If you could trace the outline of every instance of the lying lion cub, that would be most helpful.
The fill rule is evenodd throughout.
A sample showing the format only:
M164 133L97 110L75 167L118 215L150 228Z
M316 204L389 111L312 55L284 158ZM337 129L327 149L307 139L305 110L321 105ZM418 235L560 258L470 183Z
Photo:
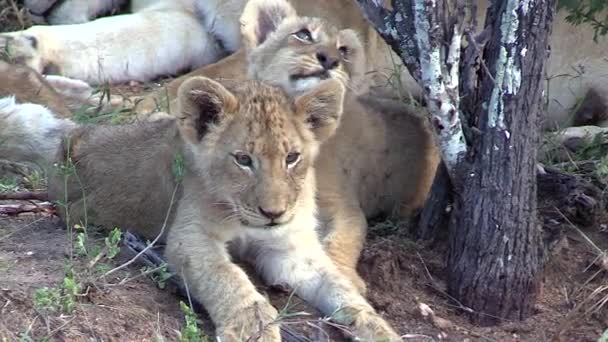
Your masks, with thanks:
M280 86L293 96L318 85L324 79L337 79L349 89L345 99L345 113L336 134L322 147L316 165L318 194L323 240L327 252L344 273L357 285L361 292L365 292L365 284L357 274L356 268L367 230L367 218L383 214L397 213L401 219L408 219L413 210L422 207L432 184L439 156L422 109L409 106L399 102L357 95L365 68L365 55L363 47L355 31L349 29L339 30L320 18L300 17L287 1L279 0L249 0L240 21L248 66L240 62L246 59L229 57L213 65L197 70L195 74L214 77L252 78ZM180 85L184 78L172 82L173 86ZM155 103L152 98L146 103Z
M171 205L170 198L177 183L172 170L176 156L182 156L184 168L183 178L169 219L166 254L173 271L183 276L193 294L206 308L224 341L246 340L250 337L261 337L261 341L280 341L276 310L255 288L242 269L230 261L228 246L240 257L254 265L266 283L289 285L301 297L335 318L336 322L350 326L357 337L367 340L385 338L395 342L400 338L366 301L348 279L343 276L324 252L316 232L315 175L313 164L322 143L333 135L341 119L344 88L337 80L326 80L292 101L282 90L256 81L219 83L199 76L185 82L180 89L178 99L178 118L124 126L45 127L30 135L47 137L46 144L57 144L59 131L68 136L59 149L57 164L69 159L74 164L76 177L68 175L68 194L63 194L65 173L59 171L49 181L49 194L53 199L70 201L70 216L80 217L83 207L91 208L89 220L108 226L122 225L152 239L158 232L161 220ZM19 138L14 136L30 118L18 110L0 112L0 127L13 127L3 135L9 142ZM14 145L23 149L34 148L23 142Z

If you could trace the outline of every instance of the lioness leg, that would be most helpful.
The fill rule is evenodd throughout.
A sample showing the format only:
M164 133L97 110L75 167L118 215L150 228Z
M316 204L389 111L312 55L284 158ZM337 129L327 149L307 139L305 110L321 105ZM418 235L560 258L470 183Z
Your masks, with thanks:
M278 325L273 323L277 315L277 311L255 288L244 271L231 261L228 253L223 242L207 234L210 228L206 224L204 228L194 215L197 211L193 210L188 213L178 210L177 216L179 221L170 229L167 241L166 255L174 271L182 276L188 287L191 294L205 307L216 327L216 335L222 338L222 341L247 341L251 336L254 341L258 336L260 341L281 341Z
M266 283L274 285L287 285L292 288L298 296L314 305L326 315L331 315L333 321L350 326L355 336L364 341L375 341L379 340L400 341L401 339L385 320L377 313L352 284L336 267L324 252L317 235L313 230L303 229L295 232L289 231L284 236L273 241L266 240L259 242L251 248L251 255L255 257L255 264Z

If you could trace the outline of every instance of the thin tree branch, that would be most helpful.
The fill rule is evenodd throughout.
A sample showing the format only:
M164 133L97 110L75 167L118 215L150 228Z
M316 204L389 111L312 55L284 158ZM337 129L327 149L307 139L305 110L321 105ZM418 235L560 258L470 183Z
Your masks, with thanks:
M454 27L451 42L444 54L442 41L445 34L441 28L437 14L434 9L436 3L423 0L414 0L414 22L416 29L416 39L420 53L420 60L421 76L420 84L424 90L429 108L431 119L444 162L452 180L458 179L455 174L457 167L467 150L459 113L458 87L459 77L459 66L462 35L461 29L457 23ZM447 62L452 64L447 66L448 70L443 69L444 62L441 55L447 56Z
M459 72L462 35L461 20L453 21L452 37L447 37L439 14L440 10L438 0L416 0L392 1L392 10L385 8L379 0L357 0L366 18L399 56L414 78L423 89L428 105L430 117L439 146L450 177L455 180L457 167L467 150L459 113ZM446 41L450 42L448 46L443 46Z

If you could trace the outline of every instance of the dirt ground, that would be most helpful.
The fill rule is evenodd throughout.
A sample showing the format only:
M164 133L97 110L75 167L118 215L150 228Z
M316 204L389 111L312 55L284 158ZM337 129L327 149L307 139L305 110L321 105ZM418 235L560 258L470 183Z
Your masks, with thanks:
M409 341L596 341L608 325L606 308L587 313L606 293L590 298L592 291L607 283L606 274L600 274L589 280L598 269L590 266L595 256L585 240L572 231L565 235L545 269L543 290L536 307L536 315L523 322L506 322L496 327L477 327L471 324L457 302L451 300L445 292L444 244L440 242L430 247L397 235L371 237L362 257L360 270L370 287L369 300L394 326ZM64 277L70 246L68 233L56 217L47 213L0 217L0 341L167 341L178 340L184 324L184 315L178 307L179 300L187 301L170 290L159 289L153 281L144 276L115 287L123 279L138 274L141 264L135 264L107 279L93 280L86 275L87 259L76 257L74 262L75 274L86 288L76 300L75 309L71 314L46 312L37 307L34 298L37 289L59 285ZM289 319L286 323L295 330L308 336L311 341L325 339L322 330L328 332L333 340L341 340L340 335L313 317ZM278 309L285 307L289 296L286 290L263 288ZM314 314L313 310L295 299L289 307L289 313L305 311ZM608 241L603 232L590 235L606 249ZM423 317L419 307L426 304L434 313L434 319ZM121 255L110 267L117 266L131 257L123 247ZM211 325L202 313L199 323L211 335Z
M552 247L544 272L544 286L533 316L523 322L505 321L496 327L478 327L469 322L465 308L446 294L445 241L438 241L431 245L415 242L404 233L386 229L386 225L372 229L360 263L360 270L369 287L368 299L393 325L403 336L405 341L597 341L608 326L608 309L595 307L608 299L608 273L595 263L599 251L608 251L607 219L596 220L581 232L541 209L541 221ZM0 341L172 341L184 338L185 316L178 305L179 301L188 302L171 288L160 289L157 281L140 276L142 264L136 263L101 280L97 268L101 263L91 266L91 258L73 255L74 239L50 209L40 213L0 216ZM338 329L315 317L315 311L295 298L291 300L286 290L260 287L260 291L266 292L278 309L288 306L289 313L306 311L314 316L298 316L285 319L283 324L306 336L312 341L341 339ZM73 309L68 313L62 310L52 312L41 308L37 293L44 288L59 288L69 273L82 287L74 298ZM0 32L30 25L26 15L6 9L16 2L0 0ZM118 87L118 93L138 94L159 86L131 84ZM127 261L132 255L124 247L116 258L102 265L109 269ZM199 310L198 326L210 335L214 331L205 314ZM103 245L105 235L91 234L88 244ZM18 203L28 205L32 202L0 201L0 206ZM435 314L425 316L421 314L421 307L431 309ZM133 278L124 284L118 283Z

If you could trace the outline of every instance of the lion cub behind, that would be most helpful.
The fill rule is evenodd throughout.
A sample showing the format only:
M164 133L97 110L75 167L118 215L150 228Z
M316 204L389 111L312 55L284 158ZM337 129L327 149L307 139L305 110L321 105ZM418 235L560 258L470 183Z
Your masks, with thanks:
M86 206L89 223L132 229L152 240L158 233L165 215L169 212L166 239L166 255L174 272L183 276L193 294L205 307L224 341L246 340L250 337L261 336L263 341L280 341L276 310L256 289L243 270L231 261L228 246L233 254L254 265L266 283L291 286L299 296L329 315L341 310L334 320L341 324L350 325L355 335L365 340L387 338L396 341L400 338L367 302L349 280L342 275L324 251L316 232L315 174L313 165L322 143L331 137L340 123L345 89L339 81L327 80L301 95L291 99L282 89L255 81L219 82L198 76L184 83L179 89L177 118L122 126L81 126L70 130L58 151L57 163L69 160L74 167L77 177L68 177L68 192L64 193L66 175L60 172L50 179L49 192L53 199L68 200L72 223L82 218ZM172 170L177 155L183 159L183 178L178 183Z

